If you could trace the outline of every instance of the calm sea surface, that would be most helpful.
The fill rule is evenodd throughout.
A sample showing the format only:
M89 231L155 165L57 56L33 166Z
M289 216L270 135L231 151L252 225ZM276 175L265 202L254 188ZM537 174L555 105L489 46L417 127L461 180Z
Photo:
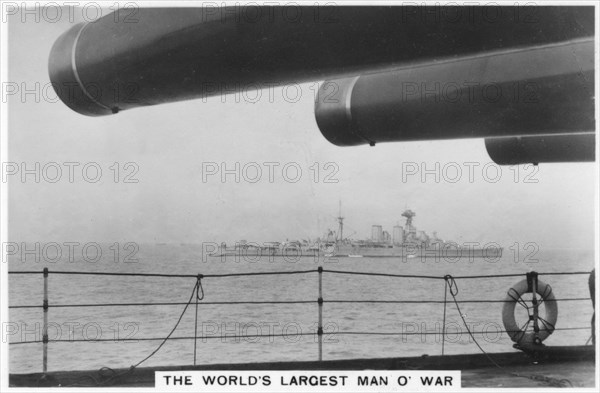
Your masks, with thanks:
M279 258L235 261L233 257L202 260L202 248L198 245L140 245L135 263L124 263L125 250L117 259L107 245L102 245L103 258L91 264L76 256L72 263L64 258L56 263L9 260L9 271L39 271L49 267L49 305L118 303L188 302L196 281L192 278L59 275L51 271L119 272L137 273L206 274L308 270L322 266L326 269L346 271L438 276L483 275L513 273L590 271L594 264L593 251L569 250L540 251L532 257L538 262L524 262L528 252L522 251L519 256L506 248L500 261L492 262L483 259L448 261L443 259L359 258L316 259L308 257L299 260ZM251 276L202 279L205 298L198 307L198 335L204 337L197 340L197 364L270 361L315 360L319 353L315 334L318 318L318 273L303 274ZM337 274L325 272L322 277L323 293L324 359L370 358L441 354L444 304L438 303L378 303L330 302L334 300L427 300L444 301L444 280ZM74 341L49 344L48 367L49 371L129 367L149 355L161 342L143 339L165 337L174 327L185 305L157 305L151 306L49 307L49 338ZM578 301L559 300L557 328L589 327L592 311L586 275L540 276L552 288L557 299L586 298ZM488 352L515 351L507 334L497 332L503 329L501 314L503 303L461 303L461 311L480 344ZM503 300L508 289L522 279L518 277L483 279L457 279L458 300ZM9 343L41 340L42 307L27 309L10 309ZM41 305L43 297L43 275L13 275L9 277L9 305ZM471 339L453 303L447 303L445 354L478 353L478 349ZM142 366L194 364L194 340L170 340ZM42 343L9 345L10 373L42 371ZM546 341L546 345L582 345L589 339L590 330L556 330ZM194 336L195 304L191 304L172 337ZM205 302L272 301L311 301L297 304L201 304ZM233 336L257 334L268 336L239 338ZM519 310L518 321L524 321L524 313ZM396 333L374 335L365 333ZM132 340L119 342L115 338Z

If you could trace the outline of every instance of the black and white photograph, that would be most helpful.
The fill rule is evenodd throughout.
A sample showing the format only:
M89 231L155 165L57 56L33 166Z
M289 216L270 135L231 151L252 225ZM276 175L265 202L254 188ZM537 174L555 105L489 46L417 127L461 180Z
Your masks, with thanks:
M596 271L599 266L598 65L599 5L595 2L265 1L1 1L1 136L0 391L107 391L206 392L432 392L538 390L598 391Z

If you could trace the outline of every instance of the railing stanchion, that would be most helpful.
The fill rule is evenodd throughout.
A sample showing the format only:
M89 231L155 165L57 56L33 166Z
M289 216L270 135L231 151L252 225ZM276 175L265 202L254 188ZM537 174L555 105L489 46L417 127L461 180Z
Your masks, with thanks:
M323 270L322 266L318 266L318 284L319 282L318 289L318 326L317 330L318 340L318 360L322 362L322 342L323 330L322 309L323 305L322 288L322 274Z
M448 282L446 278L445 280L445 284L444 305L443 315L442 336L442 356L444 355L445 339L446 316L447 300L447 296Z
M196 365L197 357L196 352L197 354L197 343L198 317L198 297L196 293L195 310L195 318L194 337L194 366Z
M538 322L539 314L539 303L537 298L538 272L532 271L528 273L527 272L526 277L528 285L528 289L532 294L533 314L532 319L533 317L534 339L535 344L541 344L541 340L539 338L539 326Z
M48 340L48 268L44 268L43 271L44 282L43 287L43 326L42 330L43 352L43 372L46 373L47 371L47 364Z

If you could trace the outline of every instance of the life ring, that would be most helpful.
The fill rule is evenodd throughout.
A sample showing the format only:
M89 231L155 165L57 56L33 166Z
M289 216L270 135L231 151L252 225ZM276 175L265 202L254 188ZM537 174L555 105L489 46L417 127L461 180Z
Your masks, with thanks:
M538 279L537 284L536 292L540 297L545 307L545 316L538 315L538 321L539 331L537 336L540 341L536 340L536 333L532 330L522 329L517 324L515 318L515 305L520 302L523 294L532 292L526 279L519 282L508 291L502 312L502 317L504 326L507 333L514 342L521 345L539 344L547 338L554 331L557 319L558 310L556 301L551 286L539 280ZM533 307L530 303L528 307Z

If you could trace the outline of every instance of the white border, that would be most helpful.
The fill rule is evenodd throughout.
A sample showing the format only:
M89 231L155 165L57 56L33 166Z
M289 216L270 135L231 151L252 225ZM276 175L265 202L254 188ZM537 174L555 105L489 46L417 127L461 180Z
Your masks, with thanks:
M3 329L5 315L8 319L8 263L1 263L5 259L4 255L0 255L0 333ZM8 238L7 234L8 220L7 216L8 208L8 185L0 182L0 252L4 252L3 244L6 244ZM0 102L0 163L8 162L8 104L2 99ZM8 78L8 28L7 23L0 23L0 87L4 85ZM8 344L4 340L0 339L0 391L7 391L8 381ZM2 19L4 14L4 4L0 3L2 10Z
M365 4L372 5L464 5L468 6L485 5L563 5L567 6L582 5L595 6L596 36L595 68L596 130L600 129L599 109L600 93L599 83L600 77L599 67L600 61L598 49L600 41L599 36L600 7L596 1L545 1L541 2L506 0L494 1L435 1L427 0L405 1L374 1L352 0L339 1L317 1L324 4L349 5ZM268 4L278 3L283 4L314 5L317 0L279 1L189 1L110 1L80 2L81 4L92 3L108 6L118 4L122 6L133 3L145 7L172 7L176 6L193 7L206 3L223 5ZM41 391L48 392L64 392L64 388L46 388L42 389L28 388L8 388L8 344L0 341L0 391L5 392ZM8 162L8 104L0 101L0 162ZM7 23L0 23L0 83L4 84L8 79L8 28ZM0 245L8 241L7 225L8 199L8 189L7 184L0 184ZM7 296L8 272L8 263L0 263L0 322L4 322L4 316L8 317L8 301ZM600 138L596 137L596 178L595 201L595 233L600 235L599 226L600 198L599 184L600 174L599 158L600 148ZM143 388L78 388L77 391L88 392L124 392L159 391L155 389ZM485 388L481 389L471 388L462 388L473 392L506 391L525 392L533 390L524 388L502 389ZM10 3L31 7L45 4L70 3L67 1L50 2L46 1L16 1ZM598 282L599 256L600 240L597 235L595 242L595 252L596 282ZM597 377L595 388L576 388L565 390L573 391L593 392L597 391L599 382ZM598 290L596 290L596 315L599 315L600 308ZM597 345L596 356L596 376L598 376L598 366L600 362L600 356ZM564 389L541 387L542 391L565 391ZM597 320L596 327L596 336L598 337L599 329ZM5 2L0 2L4 14Z

